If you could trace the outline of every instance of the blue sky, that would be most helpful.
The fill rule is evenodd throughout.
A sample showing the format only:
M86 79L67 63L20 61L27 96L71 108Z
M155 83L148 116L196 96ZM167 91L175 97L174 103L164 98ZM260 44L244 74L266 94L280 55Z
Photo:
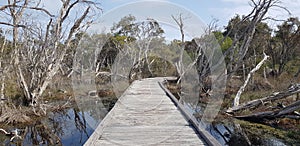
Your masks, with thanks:
M187 17L184 28L186 32L188 37L191 38L201 35L202 31L204 31L205 27L199 27L202 23L207 24L211 23L214 19L218 20L216 25L222 30L229 20L237 14L244 15L248 14L252 10L248 0L181 0L147 0L147 4L144 0L103 0L99 3L101 3L103 10L104 14L102 16L102 20L104 22L100 25L104 25L106 29L113 24L110 23L119 21L122 17L130 13L136 16L140 16L139 15L153 18L162 22L166 22L169 24L162 26L168 36L172 38L180 38L180 34L175 22L171 19L171 15L177 15L183 12L183 17ZM288 8L293 14L293 16L297 16L300 17L300 12L298 9L300 6L300 0L285 0L281 5ZM285 11L278 8L274 8L267 14L277 19L286 19L290 15ZM279 22L270 21L269 24L274 28ZM166 5L158 4L159 2L166 3ZM133 3L140 3L139 5L131 4ZM173 7L173 5L180 7L180 8ZM166 7L161 10L160 9L161 7ZM104 28L102 26L102 32Z
M193 12L201 18L207 24L211 22L214 18L218 20L219 27L225 26L230 18L231 18L236 14L247 14L251 8L248 3L251 0L151 0L154 1L165 1L176 4L189 10ZM104 13L108 12L112 9L120 6L129 3L140 1L146 1L144 0L94 0L100 3ZM300 0L282 0L281 5L289 9L293 14L293 16L297 16L300 17ZM61 4L60 0L42 0L42 4L48 9L52 12L57 12L60 4ZM288 17L287 13L280 9L273 9L268 13L276 18L284 19ZM0 0L0 6L8 1Z
M250 12L251 8L249 5L248 0L156 0L159 1L165 1L176 4L185 8L195 13L199 17L208 25L213 19L218 19L218 27L222 27L227 24L228 20L237 14L246 14ZM142 0L102 0L100 3L102 4L104 12L105 13L114 8L129 3L139 1L144 1ZM300 0L282 0L281 5L288 8L293 14L293 16L297 16L300 17ZM273 17L280 19L285 19L289 17L288 13L281 9L275 8L268 13ZM274 21L269 23L275 23Z
M185 20L187 25L185 29L189 29L190 32L193 33L193 29L195 29L196 25L209 24L214 19L218 20L217 25L222 30L230 19L237 14L241 15L246 14L250 12L251 8L248 2L251 0L152 0L148 0L148 4L143 4L144 0L94 0L100 3L103 10L103 14L99 14L100 22L105 26L97 31L103 31L104 28L109 29L112 24L110 23L119 21L121 17L125 15L120 14L123 12L133 13L134 15L138 15L148 17L160 19L160 18L164 20L163 22L172 23L164 26L167 32L168 30L170 35L175 36L180 34L176 30L176 25L172 19L171 20L171 15L177 15L183 12L188 12L184 15L188 18ZM293 16L300 17L300 0L282 0L281 5L287 8L292 12ZM52 13L57 15L58 9L61 5L61 0L42 0L42 5ZM267 14L277 19L285 19L289 17L288 13L283 10L278 8L274 8ZM159 2L163 3L164 2L168 4L170 9L163 10L162 6L157 4ZM134 7L130 7L130 3L134 3L139 1L141 4ZM274 22L270 21L269 24L274 27L280 22ZM3 5L7 1L1 0L0 5ZM172 6L178 6L178 9L174 7ZM155 2L157 5L153 6ZM162 18L167 17L169 18Z
M156 0L159 1L164 1L172 3L185 8L186 9L193 12L194 13L203 20L206 24L210 23L213 19L217 19L220 26L226 25L226 24L231 17L236 13L243 13L247 12L246 8L247 9L249 10L248 4L244 2L232 2L229 0L214 0L210 1L200 0ZM103 7L104 13L108 12L112 9L119 6L125 5L129 3L143 1L141 0L103 0L101 3ZM230 10L234 7L238 9L240 9L235 12Z

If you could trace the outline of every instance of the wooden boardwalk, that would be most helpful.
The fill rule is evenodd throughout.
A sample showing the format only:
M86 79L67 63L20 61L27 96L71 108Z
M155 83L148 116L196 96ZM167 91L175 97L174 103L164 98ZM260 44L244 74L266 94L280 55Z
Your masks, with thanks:
M164 78L148 78L142 80L133 82L131 85L119 99L113 108L101 122L94 132L90 137L85 144L86 146L121 145L127 146L144 145L193 145L197 146L202 145L213 145L207 143L204 138L201 137L201 133L197 132L190 122L188 122L182 113L161 87L158 82L162 82Z

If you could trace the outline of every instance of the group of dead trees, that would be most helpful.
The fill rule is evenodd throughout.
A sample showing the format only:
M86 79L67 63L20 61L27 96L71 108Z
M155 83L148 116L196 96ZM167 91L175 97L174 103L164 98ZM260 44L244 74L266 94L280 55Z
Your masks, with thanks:
M259 0L257 1L251 0L251 4L253 8L250 14L243 17L244 18L231 27L237 27L227 30L226 34L232 36L232 45L225 52L227 64L228 81L242 68L245 69L245 57L249 56L249 47L254 51L255 63L254 68L253 65L246 76L244 70L244 83L237 92L234 98L232 107L228 108L226 112L234 115L238 118L258 122L262 122L265 120L270 120L278 118L286 117L295 119L299 119L300 114L296 111L300 109L300 103L298 95L300 91L298 83L295 83L285 90L283 89L279 92L275 92L268 96L250 101L240 104L240 100L242 94L252 78L256 71L260 70L263 65L268 60L272 59L275 71L275 62L279 62L279 70L275 73L282 73L284 67L289 60L290 55L299 43L291 39L299 38L299 28L293 29L294 32L289 35L291 42L282 44L277 47L281 54L274 54L276 50L273 45L269 45L273 42L266 39L264 43L270 48L262 51L263 57L261 57L261 61L257 63L256 52L254 38L257 33L258 27L261 27L263 19L270 19L265 16L270 10L272 8L279 8L289 11L280 6L280 1L276 0ZM263 111L259 111L251 114L243 115L238 115L242 111L252 111L257 108L264 106L271 106ZM292 96L297 96L296 100L294 100L288 105L283 105L279 101L287 98ZM280 27L292 27L291 23L295 24L298 22L289 20ZM278 38L282 35L287 35L282 29L282 33L277 33L277 35L274 39ZM282 41L286 41L288 37L286 36ZM266 73L263 78L267 81ZM264 47L262 44L256 46ZM291 26L287 25L289 21ZM271 54L268 56L265 52ZM243 23L249 24L244 26ZM274 106L277 101L278 105ZM286 30L293 30L291 28ZM244 27L240 29L238 27ZM277 42L281 44L281 41Z
M247 15L240 17L239 15L231 20L226 28L226 31L221 34L222 38L218 40L225 57L225 61L227 66L226 73L227 80L233 80L237 75L242 77L238 79L244 82L235 93L232 106L226 112L234 115L238 118L255 121L262 121L265 119L273 119L282 117L286 117L299 119L299 113L296 111L300 109L300 104L298 95L299 91L299 84L295 83L285 90L283 89L279 92L275 92L269 96L247 102L240 104L240 99L243 98L242 94L246 89L255 75L257 71L265 69L262 75L266 84L272 86L267 77L266 65L270 67L275 78L282 74L287 67L288 62L295 58L294 56L297 52L297 48L299 47L300 31L300 25L298 18L290 18L280 25L278 25L278 30L275 31L275 36L272 36L272 31L264 20L269 20L280 21L267 16L271 9L278 9L282 10L288 14L290 14L289 10L281 6L281 0L250 0L249 3L252 7L252 11ZM206 92L199 95L210 96L210 92L211 80L204 82L204 79L209 78L211 73L209 65L210 62L206 60L207 56L203 55L203 49L196 43L191 42L190 44L196 44L196 46L189 45L185 43L185 38L184 19L181 13L178 17L172 16L173 19L176 23L181 34L181 54L185 51L189 51L188 46L192 46L192 50L196 50L200 48L201 51L191 51L195 55L193 59L194 61L193 65L196 65L200 70L198 70L200 82L203 83L202 92ZM270 103L271 102L278 102L281 106L274 107L267 111L255 113L245 116L237 116L240 111L251 110ZM297 95L296 101L292 101L289 105L283 105L278 101ZM179 82L185 71L182 69L182 58L180 58L178 64L175 64L180 77ZM294 76L297 78L299 71ZM214 30L210 29L208 33ZM229 47L225 46L229 44L231 45ZM223 48L223 43L225 47Z
M275 78L284 72L288 62L292 60L297 51L296 51L299 46L300 30L298 18L290 18L281 25L279 25L274 37L272 35L267 23L263 22L266 20L278 20L267 16L269 11L274 8L280 9L289 14L291 13L285 8L281 6L281 1L277 0L250 0L250 4L252 7L252 11L247 15L240 17L238 16L230 21L225 32L220 35L224 35L223 39L218 40L221 46L221 48L224 43L231 44L228 48L222 48L223 50L227 67L226 72L226 76L229 81L239 75L244 76L238 79L245 82L235 92L236 94L233 100L232 107L228 108L226 112L234 115L238 118L255 121L263 121L266 119L274 119L284 117L299 119L299 113L296 111L300 109L300 104L298 95L299 91L299 83L293 83L288 89L277 92L265 97L240 104L240 99L243 98L242 94L246 89L255 75L257 71L264 69L262 76L268 85L272 86L267 78L266 66L271 66L273 74ZM209 78L210 74L209 62L205 62L205 56L200 50L194 59L195 61L193 65L199 66L208 65L199 72L200 81L202 79L201 83L206 84L201 90L206 93L199 94L202 95L210 96L210 87L211 81L203 82L203 79ZM266 111L254 113L249 115L237 116L241 111L254 109L261 106L270 105L271 102L282 106L276 106ZM182 14L177 17L172 17L178 26L182 36L181 41L184 42L184 20ZM296 101L292 101L289 105L283 105L279 100L289 100L285 98L297 95ZM179 64L183 61L179 59L179 62L176 66L180 76L184 76L184 72ZM182 43L181 51L186 51L186 44ZM294 76L297 77L300 71ZM193 49L197 48L197 42L196 45Z
M76 48L76 37L92 23L94 14L99 12L100 9L95 2L84 0L60 0L58 12L54 14L44 7L41 0L7 0L6 4L0 7L0 13L3 19L1 19L0 24L3 31L3 38L1 38L1 53L0 57L1 77L1 98L4 99L10 98L5 95L6 85L6 80L15 80L23 93L24 97L24 104L32 107L34 113L38 115L46 113L48 107L42 98L45 91L51 83L53 78L58 74L62 72L66 74L73 72L72 71L71 65L66 65L66 57L71 50ZM69 67L68 69L61 69L66 66ZM72 15L77 11L77 15ZM66 73L63 70L68 70ZM44 18L42 19L35 19L37 18Z
M80 0L62 0L58 14L53 14L46 9L41 5L41 1L25 0L7 0L7 4L0 7L0 14L7 19L0 20L0 25L10 31L1 32L0 39L0 81L0 99L6 99L5 90L7 86L4 80L16 80L25 97L25 103L31 106L35 114L41 113L45 114L48 106L42 100L43 94L53 78L59 73L65 74L68 76L73 72L71 63L65 60L73 60L67 57L74 56L72 48L76 48L78 41L82 35L82 30L85 30L93 21L93 14L98 13L100 9L94 1ZM245 82L241 87L235 97L233 105L227 112L231 113L235 113L242 110L256 107L270 101L284 98L298 93L298 84L293 85L293 89L288 89L261 99L239 104L241 96L253 75L263 65L266 60L271 58L273 63L273 69L279 63L279 69L277 73L282 72L290 57L296 50L291 48L296 48L299 35L288 35L283 31L278 34L278 38L285 38L278 42L280 46L278 50L273 49L272 41L263 44L272 49L257 51L252 48L262 46L261 44L253 45L256 38L258 27L261 27L263 20L268 19L266 16L270 9L277 8L287 10L280 5L280 0L250 0L250 3L253 8L251 12L236 23L229 24L226 29L225 37L221 41L221 45L229 36L233 41L230 47L225 50L223 50L227 67L226 75L229 80L246 65L245 60L251 54L254 58L253 65L249 66L248 76L245 75ZM122 53L130 55L137 64L137 72L141 72L140 66L147 64L148 71L153 74L150 65L152 62L149 58L149 49L155 40L159 43L164 32L155 20L150 19L142 23L136 23L134 16L127 16L112 27L112 36L106 47L119 49L123 47L124 43L137 40L133 47L137 48L135 56L130 50ZM198 70L201 82L207 78L211 72L207 60L211 56L205 56L199 47L196 46L196 52L190 65L185 68L183 66L183 52L188 50L188 47L198 43L185 41L184 17L180 13L179 17L171 16L178 26L181 34L181 42L179 60L175 65L177 71L179 75L178 84L186 72L184 69L189 69L190 66L199 66ZM271 112L254 115L259 118L266 115L275 117L280 117L289 113L293 113L299 109L299 102L295 102L280 109ZM109 49L107 53L100 52L100 57L107 58L98 61L96 72L103 73L98 68L111 67L107 64L113 64L112 60L116 55L109 56ZM280 28L293 28L294 24L298 26L299 22L295 19L291 19ZM85 9L78 12L76 16L71 14L79 7ZM43 21L33 21L37 17L44 17ZM293 34L300 34L300 28L297 28ZM13 40L6 39L5 36L11 36ZM115 55L121 50L113 50ZM254 53L249 53L250 48ZM300 73L300 68L299 71L295 76ZM257 63L260 58L261 62ZM264 56L259 58L256 56ZM265 35L262 37L269 37Z

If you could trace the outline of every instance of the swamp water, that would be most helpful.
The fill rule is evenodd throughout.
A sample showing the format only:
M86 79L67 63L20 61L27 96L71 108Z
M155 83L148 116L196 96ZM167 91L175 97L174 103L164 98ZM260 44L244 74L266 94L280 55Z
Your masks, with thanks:
M223 145L236 146L241 146L241 145L245 146L249 145L262 146L260 145L267 146L275 146L296 145L300 145L300 140L295 139L288 137L288 132L282 129L277 129L277 128L261 124L240 120L230 117L222 115L218 115L212 123L206 124L201 125L207 125L205 129ZM205 107L205 105L201 105L197 106L197 110L193 110L194 108L188 104L184 105L189 111L195 115L201 114L201 108ZM201 116L195 116L200 123Z
M92 108L96 104L98 104L97 100L85 101L86 106L81 106L85 108L78 108L78 105L73 105L69 108L57 111L49 112L46 117L41 118L36 120L31 124L24 126L17 125L13 126L2 125L0 126L8 132L16 128L20 131L19 134L22 138L22 139L15 138L12 142L10 141L12 136L8 136L3 133L5 132L0 132L0 145L11 146L20 146L18 145L27 146L38 145L42 146L47 145L53 145L76 146L80 146L84 144L89 137L94 131L96 127L101 121L107 113L113 106L117 99L109 97L101 100L101 109ZM93 106L88 106L92 104ZM105 105L105 107L102 106Z
M5 127L4 125L3 129L9 130L13 130L15 128L19 128L21 132L20 133L23 139L16 139L12 142L10 142L11 136L7 136L2 133L0 135L0 139L1 145L14 146L22 145L26 146L37 145L53 145L76 146L80 146L84 144L89 137L93 132L96 127L101 121L107 113L113 106L117 99L113 98L107 98L104 100L102 99L101 101L93 100L84 102L84 105L74 105L70 108L54 112L48 113L47 117L37 120L29 126L20 127ZM249 139L245 139L245 138L241 132L243 129L238 130L236 124L241 125L236 120L229 118L224 118L219 122L215 122L206 126L206 130L213 136L223 145L248 145L247 140L251 142L252 145L281 146L286 145L283 141L271 135L266 136L263 134L265 129L261 128L258 126L253 133L257 132L257 135L253 134L246 134ZM186 104L186 108L191 112L195 111L192 107ZM102 109L94 109L95 105L99 104L100 101ZM241 122L245 125L248 122ZM77 108L80 107L85 107L83 108ZM89 104L91 106L89 109ZM200 109L203 107L199 107Z

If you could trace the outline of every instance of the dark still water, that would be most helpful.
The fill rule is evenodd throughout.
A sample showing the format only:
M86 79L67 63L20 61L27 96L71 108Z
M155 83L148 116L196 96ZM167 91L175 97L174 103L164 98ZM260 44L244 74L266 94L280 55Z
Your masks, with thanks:
M89 125L87 121L88 119L89 123L95 122L93 123L97 124L101 121L95 119L90 115L90 111L80 111L75 108L70 108L62 111L49 113L48 117L45 117L44 119L37 121L32 125L24 127L4 127L9 131L18 128L22 137L22 139L15 138L12 143L10 140L12 136L8 136L1 133L0 136L1 145L14 146L22 145L26 146L37 145L53 145L76 146L82 146L85 142L93 132L95 128Z
M14 125L15 126L1 125L0 128L1 128L8 132L18 129L18 132L22 139L16 138L11 141L12 135L5 135L3 131L0 132L0 145L14 146L18 146L20 145L25 146L38 145L42 146L47 145L82 146L93 132L97 126L113 106L117 99L115 98L97 98L95 99L85 98L83 99L90 99L78 102L70 108L53 112L49 112L45 118L39 119L34 120L34 122L28 126Z
M95 124L96 123L100 122L96 120L91 116L89 115L89 111L78 111L74 108L66 110L64 113L53 113L53 115L46 120L44 121L47 121L47 125L52 126L53 131L61 140L62 145L68 146L73 145L71 146L79 145L83 145L85 142L93 132L94 128L89 125L86 121L87 119L90 120L94 120Z

